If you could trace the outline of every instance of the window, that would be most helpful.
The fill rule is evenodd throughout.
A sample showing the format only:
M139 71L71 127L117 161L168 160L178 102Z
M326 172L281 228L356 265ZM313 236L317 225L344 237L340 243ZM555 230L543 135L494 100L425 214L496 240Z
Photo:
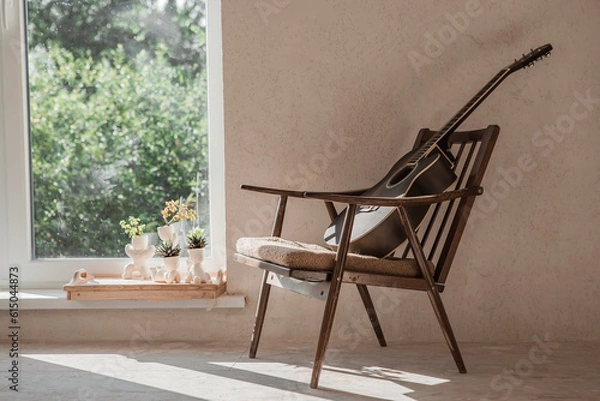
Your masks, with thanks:
M0 171L0 233L7 241L0 247L3 264L16 263L21 266L22 282L28 285L64 284L76 269L83 268L94 274L120 274L126 262L123 250L128 240L117 223L131 215L140 216L155 232L165 200L189 198L199 213L199 225L209 232L210 256L206 266L215 270L223 266L224 230L222 90L220 35L220 1L208 0L205 13L204 3L196 0L141 0L126 2L99 0L28 0L26 13L25 2L7 2L2 2L2 66L4 127L0 137L0 150L3 156ZM205 24L208 47L204 46ZM207 90L210 98L207 112Z

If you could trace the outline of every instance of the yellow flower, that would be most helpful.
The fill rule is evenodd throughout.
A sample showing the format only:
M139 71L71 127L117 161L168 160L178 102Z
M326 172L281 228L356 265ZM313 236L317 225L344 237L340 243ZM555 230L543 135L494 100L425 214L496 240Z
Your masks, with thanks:
M176 221L180 221L184 219L190 220L194 219L196 215L195 211L188 208L186 204L182 205L179 200L171 200L165 202L165 208L161 212L161 213L166 225Z

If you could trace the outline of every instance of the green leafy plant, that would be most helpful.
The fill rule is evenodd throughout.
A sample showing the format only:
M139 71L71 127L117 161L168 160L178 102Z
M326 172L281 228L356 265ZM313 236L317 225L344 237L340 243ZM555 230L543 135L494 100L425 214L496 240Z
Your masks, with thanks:
M128 216L127 220L121 220L120 225L126 234L131 238L143 235L146 225L141 223L140 219L132 216Z
M168 241L163 241L156 247L156 252L159 256L164 258L178 256L180 255L181 249L179 245L175 243L175 245Z
M173 222L184 220L192 220L196 217L196 213L193 209L189 209L187 205L182 203L178 200L171 200L166 202L165 203L165 207L161 213L163 218L166 225L169 225Z
M198 249L205 248L207 244L206 236L203 229L198 227L189 231L186 237L186 247L189 249Z

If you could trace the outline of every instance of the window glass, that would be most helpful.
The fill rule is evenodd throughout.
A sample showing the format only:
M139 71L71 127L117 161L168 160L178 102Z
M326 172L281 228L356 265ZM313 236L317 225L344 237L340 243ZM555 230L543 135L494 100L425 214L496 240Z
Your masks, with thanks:
M205 3L198 0L28 0L27 5L29 120L31 148L32 212L34 258L121 257L128 239L118 223L129 216L138 217L147 224L146 232L153 233L162 222L161 211L167 200L181 199L198 211L198 218L180 230L200 225L209 235L207 100L205 26Z

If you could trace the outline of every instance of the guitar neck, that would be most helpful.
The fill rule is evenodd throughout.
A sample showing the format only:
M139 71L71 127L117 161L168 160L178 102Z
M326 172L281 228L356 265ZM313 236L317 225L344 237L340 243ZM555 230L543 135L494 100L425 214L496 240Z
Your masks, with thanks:
M411 159L408 164L416 164L425 156L441 141L445 139L456 130L456 129L484 100L511 72L509 69L503 69L490 80L464 107L434 135L423 145L419 149Z

